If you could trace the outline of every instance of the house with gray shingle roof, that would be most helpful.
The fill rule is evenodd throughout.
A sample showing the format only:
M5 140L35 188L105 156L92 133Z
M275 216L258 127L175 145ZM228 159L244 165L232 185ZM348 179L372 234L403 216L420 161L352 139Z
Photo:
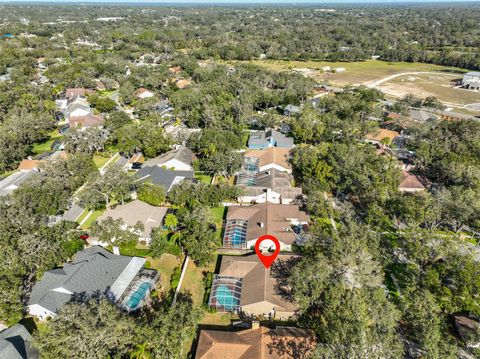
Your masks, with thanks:
M105 297L127 311L134 310L140 307L158 279L157 271L143 268L146 258L116 255L98 246L93 246L77 253L72 262L66 264L62 267L45 272L42 279L34 285L28 305L28 310L30 314L43 320L49 317L55 316L68 302L83 302L92 298Z
M157 157L147 160L143 165L147 167L154 166L164 167L168 169L172 169L178 171L193 171L194 169L192 165L195 155L188 147L181 145L175 149L168 152Z
M248 141L248 149L263 149L271 147L293 148L294 144L293 138L285 136L284 134L274 129L267 129L264 131L256 131L252 132Z
M164 187L167 193L169 192L174 185L178 184L184 180L187 179L193 180L194 176L194 171L182 171L170 170L163 167L153 166L144 166L136 173L137 181L141 183L148 182L158 186Z
M0 196L6 196L10 194L18 188L22 183L26 181L39 171L35 169L24 171L18 171L12 174L0 181Z
M24 326L20 324L17 324L0 332L0 358L11 359L34 359L39 358L39 351L30 344L31 335Z

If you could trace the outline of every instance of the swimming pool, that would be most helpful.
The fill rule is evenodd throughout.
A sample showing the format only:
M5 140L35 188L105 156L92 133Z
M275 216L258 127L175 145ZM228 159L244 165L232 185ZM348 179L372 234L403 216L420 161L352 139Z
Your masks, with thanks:
M150 283L144 282L143 282L134 293L131 294L129 299L127 303L127 307L131 309L134 309L138 307L141 302L142 302L150 288Z
M227 285L219 285L216 290L216 304L218 309L218 307L222 308L227 311L232 311L237 308L240 302L239 299L235 298L234 293L229 288Z

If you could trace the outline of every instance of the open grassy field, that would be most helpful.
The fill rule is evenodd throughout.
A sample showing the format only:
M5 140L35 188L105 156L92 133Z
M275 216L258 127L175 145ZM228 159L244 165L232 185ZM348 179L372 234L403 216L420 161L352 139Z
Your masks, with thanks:
M452 67L421 63L393 62L388 62L376 60L368 60L361 62L335 62L313 61L279 61L267 60L265 61L257 60L247 62L267 68L274 71L284 71L303 68L307 68L311 70L308 76L320 82L327 82L333 85L342 86L350 84L354 85L367 84L391 75L407 72L429 72L444 71L461 73L467 70ZM322 72L321 68L328 65L332 68L341 67L345 68L345 72L333 73Z
M181 258L166 253L160 258L155 258L147 257L148 262L150 262L150 267L159 271L160 275L160 279L159 281L161 285L163 293L168 293L170 289L170 279L174 271L174 269L180 266L182 262Z
M465 89L455 88L452 86L453 82L461 77L461 75L456 76L451 74L423 74L419 75L404 75L383 83L377 86L383 91L394 96L401 97L409 93L414 94L420 97L434 96L446 104L450 104L458 106L463 106L468 104L480 102L480 93Z

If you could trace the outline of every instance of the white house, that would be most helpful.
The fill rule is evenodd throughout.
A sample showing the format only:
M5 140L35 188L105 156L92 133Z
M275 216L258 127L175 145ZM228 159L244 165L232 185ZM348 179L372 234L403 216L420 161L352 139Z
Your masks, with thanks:
M469 89L476 90L480 90L480 72L469 72L464 75L462 82L462 86Z
M154 96L154 93L144 88L139 88L136 92L136 97L140 99L150 98Z

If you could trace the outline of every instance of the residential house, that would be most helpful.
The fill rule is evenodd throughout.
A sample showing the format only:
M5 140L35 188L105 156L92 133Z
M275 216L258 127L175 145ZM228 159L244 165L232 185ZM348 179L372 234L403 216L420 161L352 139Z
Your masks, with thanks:
M194 171L179 171L167 169L163 167L155 166L144 166L136 173L137 181L141 183L145 182L149 182L164 188L168 194L172 187L186 179L190 180L194 180Z
M366 141L373 144L380 145L391 143L396 137L401 136L399 132L386 129L379 129L374 133L370 133L366 135Z
M309 216L296 205L290 204L276 204L265 203L248 206L229 206L227 214L223 242L224 248L233 248L242 249L253 248L258 238L267 234L275 236L279 241L282 250L290 251L292 246L295 242L302 243L305 236L305 231L310 221ZM273 244L264 241L261 245L263 249L270 249Z
M17 324L0 332L0 358L9 359L35 359L39 358L39 352L31 343L31 335L24 326L20 324Z
M70 99L74 99L80 97L85 97L93 92L84 88L69 88L66 90L65 97L65 98Z
M289 163L290 153L290 148L271 147L263 150L247 150L244 155L244 170L249 171L257 172L261 172L266 171L270 169L276 169L280 171L291 173L291 168Z
M85 116L80 116L70 117L68 121L70 128L73 127L78 127L83 128L94 127L103 126L104 120L102 116L98 115L87 115Z
M300 107L290 104L285 107L284 112L283 114L286 116L292 116L297 115L301 113L301 111Z
M409 193L419 192L425 190L425 187L416 175L410 174L410 173L406 171L402 171L401 176L399 188L399 191Z
M34 170L38 169L38 168L40 161L38 160L34 160L30 158L29 158L21 161L18 167L18 170L21 171L27 171Z
M414 109L410 111L410 117L413 121L417 122L424 123L428 121L437 119L437 117L435 114L427 112L423 110L414 110Z
M264 131L256 131L252 132L248 141L248 149L265 149L270 147L274 147L293 148L294 144L293 138L285 136L284 134L274 129L267 129Z
M242 189L243 194L237 198L240 202L249 203L264 203L266 202L278 204L290 204L302 196L302 189L297 187L293 187L292 184L294 180L292 174L274 169L265 171L259 172L240 172L237 176L236 185Z
M303 358L310 357L316 345L316 338L314 332L310 330L291 327L286 327L278 326L274 329L265 328L260 326L258 322L254 321L251 328L239 331L201 330L196 351L195 359L217 359L221 358L236 359L280 359Z
M24 182L31 178L35 174L39 172L34 169L30 170L26 170L18 171L13 173L7 177L0 181L0 196L6 196L10 194L14 191Z
M279 280L287 274L282 273L282 269L292 268L293 262L302 258L297 255L289 255L279 254L272 266L268 270L254 253L246 256L223 256L221 262L219 273L214 276L209 301L209 307L221 312L242 312L248 315L263 316L280 320L288 319L295 315L298 308L296 304L282 293Z
M154 96L154 93L144 88L139 88L136 92L135 94L137 98L141 99L150 98Z
M144 229L139 235L139 240L144 241L149 244L151 240L151 233L154 228L161 227L168 208L164 207L159 207L153 206L139 200L135 200L123 205L118 205L113 209L109 209L96 220L100 222L110 217L114 219L114 220L119 219L123 220L125 227L132 227L139 223L143 224Z
M193 171L194 169L192 164L196 157L192 151L186 146L181 145L176 148L166 153L154 158L147 160L144 164L145 167L150 166L157 166L175 170L178 171Z
M74 99L76 100L71 100L67 102L65 109L62 111L64 116L64 118L68 120L69 118L74 117L93 115L93 112L88 103L85 99Z
M141 307L148 298L149 293L153 289L158 278L158 271L144 268L145 258L116 255L99 246L95 246L80 251L74 256L73 260L62 267L45 272L41 280L37 282L33 288L28 305L28 312L42 320L55 316L64 305L73 301L86 301L93 297L105 297L126 311L133 311Z

